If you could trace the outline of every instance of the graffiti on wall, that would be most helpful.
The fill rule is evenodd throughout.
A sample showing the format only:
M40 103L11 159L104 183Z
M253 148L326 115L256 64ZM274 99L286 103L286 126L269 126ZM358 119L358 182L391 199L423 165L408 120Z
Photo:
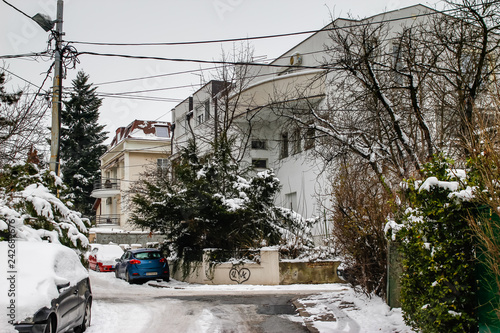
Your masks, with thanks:
M249 280L250 278L251 273L249 269L247 268L240 268L236 265L233 265L232 269L229 272L229 278L233 281L238 282L236 283L241 284Z

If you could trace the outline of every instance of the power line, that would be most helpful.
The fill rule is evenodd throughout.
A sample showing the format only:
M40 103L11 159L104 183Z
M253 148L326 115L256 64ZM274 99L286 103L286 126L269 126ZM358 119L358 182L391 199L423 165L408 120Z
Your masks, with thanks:
M47 93L50 91L46 90L45 90L41 87L22 77L4 68L1 69L1 70L6 72L15 77L16 77L21 80L29 84L30 85L34 86L34 87L39 89L39 91L44 90ZM38 93L35 94L39 94L39 92ZM44 81L45 83L45 80Z
M3 2L17 11L31 20L33 20L33 18L16 7L5 0L3 0Z
M240 61L229 61L207 60L198 59L176 58L170 58L154 56L128 55L126 54L102 53L86 51L84 52L78 52L77 55L90 55L94 56L115 57L131 59L148 60L168 61L175 62L189 62L211 64L232 65L239 66L237 65L252 66L260 66L288 68L291 66L289 65L283 65L260 63L256 63ZM299 65L293 67L316 69L323 67L321 66L309 66Z
M429 16L439 14L456 11L459 9L449 9L440 11L434 10L431 12L397 18L387 19L371 22L362 22L371 19L367 18L356 21L360 23L358 23L340 27L325 28L286 33L257 36L222 39L195 41L169 42L156 42L134 43L124 43L102 42L76 41L65 41L70 43L86 45L107 46L171 46L194 45L216 43L234 42L264 39L287 37L308 34L312 34L324 31L326 32L331 31L348 28L352 28L366 26L374 24L379 24L393 22L412 18ZM376 14L376 16L382 15L387 13Z
M169 76L192 73L200 71L210 70L214 69L221 68L220 66L213 66L215 67L203 68L204 69L189 70L177 72L161 74L148 76L134 78L111 81L99 83L95 83L94 85L100 86L110 84L120 83L127 82L136 81L140 80L156 78L168 76Z
M40 57L50 55L48 51L43 51L41 52L37 52L24 54L10 55L0 55L0 59L11 59L27 57Z

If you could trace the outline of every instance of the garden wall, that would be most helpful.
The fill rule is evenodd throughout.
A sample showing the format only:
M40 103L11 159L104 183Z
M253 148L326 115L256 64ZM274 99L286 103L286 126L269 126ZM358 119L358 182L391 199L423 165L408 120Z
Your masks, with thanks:
M208 255L205 255L202 263L198 264L195 268L191 267L190 274L184 278L182 268L175 272L172 270L171 275L174 279L191 283L208 284L239 284L262 285L312 284L331 283L340 283L345 282L337 276L337 268L340 263L339 261L306 262L290 261L286 261L280 262L278 250L274 249L265 248L260 250L260 263L250 262L245 262L236 264L226 263L211 265L208 259Z

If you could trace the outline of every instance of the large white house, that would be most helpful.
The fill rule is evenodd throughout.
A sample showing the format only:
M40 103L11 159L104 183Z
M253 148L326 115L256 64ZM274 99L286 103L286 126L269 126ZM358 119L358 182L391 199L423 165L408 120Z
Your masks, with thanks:
M419 19L425 19L424 13L432 12L430 8L420 5L410 7L381 14L362 20L338 19L304 40L286 52L274 61L266 65L252 64L238 66L235 71L237 79L228 81L211 81L173 109L173 123L175 127L172 139L174 156L189 138L194 138L202 149L210 149L209 143L213 141L221 127L229 124L233 134L239 138L235 151L244 166L253 166L256 170L269 168L274 170L282 185L282 189L276 203L296 211L305 217L320 217L314 232L318 239L328 236L330 227L327 216L331 203L331 186L324 168L323 160L311 153L316 143L316 136L314 128L294 128L290 123L290 113L286 109L295 108L326 108L329 99L335 98L338 91L333 91L329 83L330 78L326 66L331 53L327 50L331 41L330 33L335 29L342 29L353 25L385 23L390 35L399 32L403 26L409 26ZM388 52L392 52L393 45L387 40Z

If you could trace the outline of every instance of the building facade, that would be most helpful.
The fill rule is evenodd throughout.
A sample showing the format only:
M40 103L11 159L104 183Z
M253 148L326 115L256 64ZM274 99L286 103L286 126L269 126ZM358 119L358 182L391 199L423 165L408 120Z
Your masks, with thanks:
M114 227L125 230L131 230L135 228L128 223L130 198L133 193L133 185L146 172L152 172L166 170L168 166L171 149L171 126L170 122L135 120L127 126L118 128L107 151L101 158L101 180L95 184L92 195L96 200L94 207L96 211L96 227Z
M331 43L331 32L340 29L348 33L349 27L356 26L384 24L389 36L398 34L404 26L411 26L418 18L425 19L425 13L433 11L425 6L417 5L359 20L338 19L295 46L267 65L249 63L236 66L230 81L224 76L221 81L211 81L173 109L173 121L175 128L173 139L173 157L190 137L195 139L202 154L208 149L216 136L226 128L236 139L234 153L242 167L252 167L256 171L272 168L281 182L282 188L275 204L294 210L306 218L317 217L318 222L313 232L318 240L328 238L331 227L327 217L332 206L331 184L324 156L319 157L315 145L322 140L314 125L314 118L310 119L310 127L305 119L296 120L297 109L307 109L310 115L314 109L328 109L330 101L342 92L331 88L332 72L328 66L332 56ZM390 41L386 41L388 53L393 52L393 46Z

